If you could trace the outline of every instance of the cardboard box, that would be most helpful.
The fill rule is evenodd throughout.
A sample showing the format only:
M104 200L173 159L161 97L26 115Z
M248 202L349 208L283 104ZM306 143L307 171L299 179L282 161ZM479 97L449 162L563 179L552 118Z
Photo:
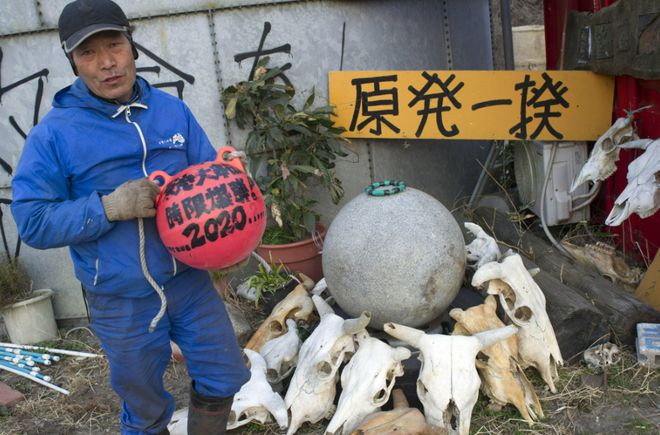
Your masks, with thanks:
M658 251L652 263L645 274L640 284L634 294L640 299L644 301L651 306L660 312L660 251Z

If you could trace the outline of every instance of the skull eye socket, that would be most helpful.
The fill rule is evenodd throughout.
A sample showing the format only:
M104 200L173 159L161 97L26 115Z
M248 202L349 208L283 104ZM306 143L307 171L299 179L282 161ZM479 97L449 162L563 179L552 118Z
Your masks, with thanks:
M332 373L332 366L326 361L321 361L316 365L316 369L320 377L326 377Z
M372 398L372 402L375 404L383 403L387 401L388 397L388 391L385 389L381 389L376 392Z
M476 358L480 361L485 362L483 363L488 363L489 359L489 358L487 355L482 352L478 352L477 356Z
M269 326L270 331L274 333L281 333L283 330L283 325L276 321L272 321Z
M514 315L515 315L516 319L520 320L521 321L529 321L532 316L532 312L530 308L526 306L522 306L522 307L517 308Z

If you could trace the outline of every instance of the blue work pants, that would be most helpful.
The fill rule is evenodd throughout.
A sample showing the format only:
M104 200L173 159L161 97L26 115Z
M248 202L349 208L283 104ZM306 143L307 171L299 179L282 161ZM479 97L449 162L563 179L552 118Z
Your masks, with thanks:
M184 356L188 372L199 394L209 397L229 397L236 393L249 378L250 373L245 364L224 304L214 287L207 272L191 269L172 279L164 288L168 303L166 313L152 333L148 332L150 322L160 309L160 299L157 294L142 298L126 298L87 293L91 316L91 327L99 339L108 359L110 371L110 384L122 400L121 433L127 435L156 434L165 429L175 409L175 399L164 389L163 376L171 357L170 339L178 344Z

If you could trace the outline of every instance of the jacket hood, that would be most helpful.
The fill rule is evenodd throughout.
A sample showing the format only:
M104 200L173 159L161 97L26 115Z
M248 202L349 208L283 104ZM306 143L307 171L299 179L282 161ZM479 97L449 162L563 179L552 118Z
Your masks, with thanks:
M107 101L100 98L91 93L89 89L81 79L77 78L73 84L62 89L55 94L52 104L54 108L85 108L99 111L110 116L114 115L118 108L118 104ZM138 88L139 92L139 98L135 101L146 105L151 91L151 87L147 81L141 77L137 75L135 84Z

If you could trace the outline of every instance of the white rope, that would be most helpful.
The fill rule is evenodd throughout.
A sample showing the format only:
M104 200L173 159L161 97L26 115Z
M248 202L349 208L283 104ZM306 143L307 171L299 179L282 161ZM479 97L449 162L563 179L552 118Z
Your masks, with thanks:
M149 327L149 333L153 332L157 324L164 315L167 308L167 300L163 288L159 286L150 274L147 267L145 252L145 247L144 224L142 218L138 218L139 234L139 247L141 268L146 279L156 292L160 298L161 302L161 306L159 311L155 317L152 320Z

